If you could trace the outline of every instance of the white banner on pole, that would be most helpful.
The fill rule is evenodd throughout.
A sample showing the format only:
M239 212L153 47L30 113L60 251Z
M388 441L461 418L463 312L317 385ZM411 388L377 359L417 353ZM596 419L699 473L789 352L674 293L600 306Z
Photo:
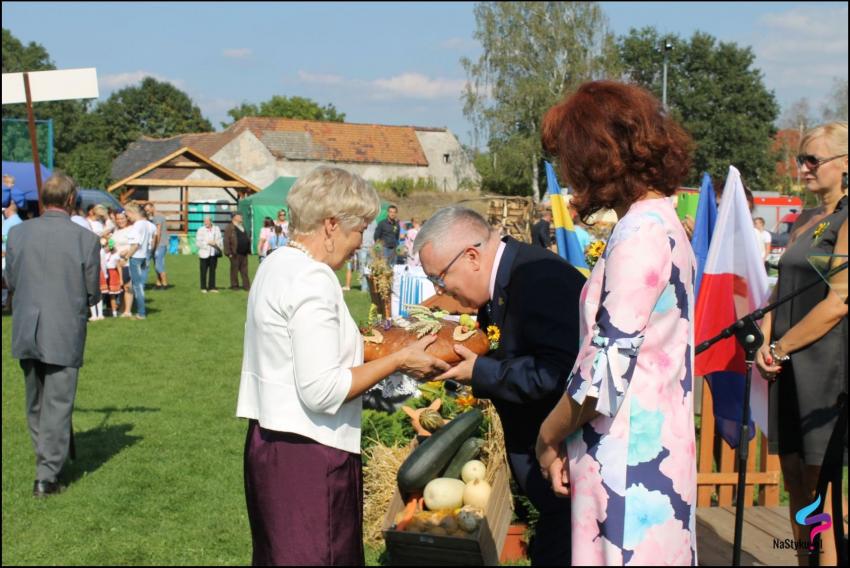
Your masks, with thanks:
M99 98L96 68L83 68L76 69L28 72L29 78L32 102L37 102L76 99ZM3 73L2 78L2 104L26 103L26 98L23 77L23 73Z

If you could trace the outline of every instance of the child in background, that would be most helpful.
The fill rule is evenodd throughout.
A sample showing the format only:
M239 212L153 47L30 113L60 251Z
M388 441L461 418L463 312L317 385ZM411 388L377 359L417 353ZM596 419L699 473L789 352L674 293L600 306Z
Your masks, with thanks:
M115 243L113 239L108 239L103 246L101 250L101 274L100 285L102 295L107 298L112 317L118 317L118 312L119 296L123 291L123 283L119 263L120 257L115 248ZM100 319L103 319L102 314Z

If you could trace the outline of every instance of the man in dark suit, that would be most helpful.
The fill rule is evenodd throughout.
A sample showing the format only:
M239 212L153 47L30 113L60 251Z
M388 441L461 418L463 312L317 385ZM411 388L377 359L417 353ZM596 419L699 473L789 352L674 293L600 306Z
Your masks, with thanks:
M12 356L19 360L25 377L29 428L36 457L36 477L32 495L41 497L60 492L64 489L58 478L72 445L71 419L79 370L83 363L89 308L100 300L99 274L100 270L100 245L98 237L70 220L69 211L74 208L77 192L73 179L56 173L44 183L41 197L45 212L41 216L18 225L10 231L7 244L7 270L10 287L13 291Z
M562 396L579 348L579 295L585 279L578 271L557 255L507 237L500 240L478 213L456 205L439 211L419 231L413 250L419 253L423 268L438 292L452 295L465 306L479 308L478 318L483 331L495 325L499 332L498 347L486 356L477 356L460 344L454 348L464 360L438 378L472 384L473 396L491 400L497 409L503 425L510 468L518 486L541 514L529 552L533 564L569 565L571 561L570 538L570 501L555 496L548 481L544 480L535 456L535 444L540 426Z
M250 280L248 270L248 257L251 251L251 242L249 233L243 225L243 216L237 212L232 215L232 221L225 230L224 239L224 254L230 259L230 277L232 290L239 290L238 275L242 277L242 289L249 292L250 286Z
M539 246L545 249L550 249L552 242L551 226L552 218L552 214L551 210L547 209L543 211L541 219L532 226L532 244Z

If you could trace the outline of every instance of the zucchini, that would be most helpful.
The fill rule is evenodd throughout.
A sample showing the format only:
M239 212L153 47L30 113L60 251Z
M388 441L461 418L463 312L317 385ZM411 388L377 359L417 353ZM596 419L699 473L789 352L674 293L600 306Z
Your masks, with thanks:
M484 440L480 438L469 438L463 443L449 463L446 469L440 477L459 479L461 476L461 471L464 465L469 461L476 458L484 444Z
M430 436L416 448L411 453L399 469L397 476L398 487L403 495L422 491L429 481L438 477L440 473L451 460L462 444L476 432L483 420L483 413L478 409L473 409L458 416Z

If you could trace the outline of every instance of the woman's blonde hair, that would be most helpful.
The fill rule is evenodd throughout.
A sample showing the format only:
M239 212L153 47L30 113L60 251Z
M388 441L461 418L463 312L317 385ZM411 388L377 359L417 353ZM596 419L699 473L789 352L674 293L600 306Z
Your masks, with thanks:
M318 228L325 219L334 217L339 221L345 230L350 230L362 223L370 223L377 215L380 210L380 201L374 188L360 176L339 168L322 166L299 178L290 191L286 199L289 210L289 227L293 234L309 234Z
M808 130L800 141L799 148L800 153L804 152L805 148L812 140L823 137L833 155L848 154L848 125L846 121L836 121L817 126Z

